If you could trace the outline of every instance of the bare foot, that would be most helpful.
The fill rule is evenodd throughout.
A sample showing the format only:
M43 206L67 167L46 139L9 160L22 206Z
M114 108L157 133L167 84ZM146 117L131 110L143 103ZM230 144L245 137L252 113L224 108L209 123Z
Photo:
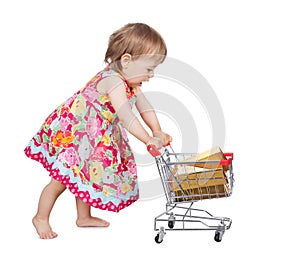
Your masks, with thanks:
M87 218L81 219L77 219L76 221L76 225L79 227L107 227L111 224L110 223L102 219L96 217L92 217L92 216Z
M35 227L38 234L41 239L52 239L57 237L57 234L54 232L52 230L48 221L40 219L35 216L32 220L32 222L34 226Z

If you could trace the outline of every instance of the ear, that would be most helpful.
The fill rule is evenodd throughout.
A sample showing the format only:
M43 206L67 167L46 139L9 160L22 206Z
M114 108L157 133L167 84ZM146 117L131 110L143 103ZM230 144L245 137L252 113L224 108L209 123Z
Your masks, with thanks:
M121 63L122 69L126 69L128 66L128 65L132 59L132 56L128 53L126 53L122 55L121 58Z

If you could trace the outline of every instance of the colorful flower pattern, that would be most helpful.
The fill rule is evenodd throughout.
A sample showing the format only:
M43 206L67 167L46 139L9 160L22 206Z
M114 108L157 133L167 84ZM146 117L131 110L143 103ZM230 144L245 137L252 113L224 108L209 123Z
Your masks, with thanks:
M74 195L90 205L97 208L117 212L133 203L138 199L139 193L137 179L136 165L133 154L130 148L125 130L124 130L110 101L108 96L99 94L96 87L100 80L109 76L116 75L122 78L119 74L108 68L100 72L83 88L53 111L47 118L37 133L30 141L28 145L25 149L25 153L28 157L41 163L47 170L54 179L59 181L69 189ZM123 79L127 96L132 106L136 102L135 89L131 90Z

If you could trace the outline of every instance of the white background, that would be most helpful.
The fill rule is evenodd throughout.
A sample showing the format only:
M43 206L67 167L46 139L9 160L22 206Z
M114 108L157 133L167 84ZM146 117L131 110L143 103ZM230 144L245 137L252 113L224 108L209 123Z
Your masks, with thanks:
M75 253L115 253L119 252L192 253L244 253L281 251L290 252L298 248L299 220L299 156L299 94L300 40L299 29L300 19L297 1L154 1L55 1L11 0L0 3L1 125L1 207L0 226L2 234L1 247L8 253L15 253L19 250L34 253L70 252ZM153 218L164 210L165 199L161 197L151 200L138 202L118 214L93 209L93 214L111 221L109 229L80 229L75 226L76 213L74 197L67 191L58 200L51 218L52 227L59 234L59 238L49 241L39 240L31 223L31 219L35 212L40 192L49 179L42 166L26 158L22 151L29 140L35 133L47 115L58 105L84 85L94 74L102 68L109 35L118 28L129 22L145 22L159 31L166 40L169 55L187 63L199 71L209 82L218 96L224 112L226 123L226 143L224 149L235 153L234 165L236 184L231 198L197 203L214 214L233 218L232 228L226 232L221 243L213 242L213 232L168 232L162 244L158 245L154 242Z

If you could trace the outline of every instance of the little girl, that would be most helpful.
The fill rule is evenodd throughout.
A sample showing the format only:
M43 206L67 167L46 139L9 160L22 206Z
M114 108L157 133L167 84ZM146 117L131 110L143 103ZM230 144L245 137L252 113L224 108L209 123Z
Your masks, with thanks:
M159 122L153 109L141 91L142 82L148 81L154 76L153 72L157 65L164 61L167 51L165 43L160 34L146 24L136 23L126 25L115 32L110 36L108 48L105 56L106 68L97 74L79 91L53 111L46 119L44 123L25 149L25 153L28 157L41 163L51 176L51 181L42 191L39 202L37 212L33 219L33 224L41 239L51 239L57 236L49 224L49 216L56 200L67 187L76 197L77 215L76 225L80 227L96 226L101 227L108 227L109 223L99 218L91 216L91 207L117 212L138 200L139 193L135 160L126 135L124 128L130 133L146 145L150 144L160 148L173 140L170 136L162 132ZM147 133L131 109L134 103L143 120L152 132L152 136Z

